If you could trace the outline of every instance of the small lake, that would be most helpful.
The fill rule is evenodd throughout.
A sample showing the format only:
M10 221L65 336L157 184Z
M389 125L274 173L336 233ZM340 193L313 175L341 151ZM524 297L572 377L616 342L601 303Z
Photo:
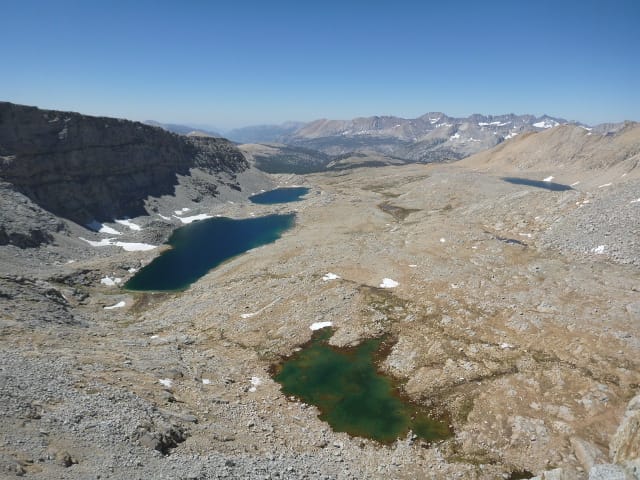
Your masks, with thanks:
M259 204L273 204L293 202L301 200L301 197L308 193L310 189L307 187L288 187L284 188L280 188L254 195L249 197L249 199L252 203Z
M375 363L384 342L384 338L370 339L353 348L337 348L329 345L328 341L334 332L328 327L315 332L310 342L302 349L272 369L274 379L282 385L282 391L288 396L292 395L307 403L317 406L321 412L320 418L330 424L334 431L345 432L351 435L370 438L386 444L406 435L410 429L419 437L426 440L437 440L449 437L451 433L446 423L431 419L423 407L413 404L402 398L392 379L379 373Z
M292 227L295 221L295 214L283 214L236 220L224 217L201 220L175 230L167 241L173 248L163 253L142 269L123 286L127 289L137 291L172 291L183 290L203 276L212 269L229 259L253 248L273 242L281 237L282 233Z
M571 186L548 181L543 181L517 177L503 177L502 180L513 184L523 185L546 189L553 191L561 191L572 190Z

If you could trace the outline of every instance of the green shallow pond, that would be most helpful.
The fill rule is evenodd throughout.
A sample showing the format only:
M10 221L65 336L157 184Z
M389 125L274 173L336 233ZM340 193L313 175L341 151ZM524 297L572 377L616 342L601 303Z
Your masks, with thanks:
M224 217L201 220L175 230L167 241L173 248L163 253L142 269L123 286L129 290L142 291L173 291L185 289L212 269L231 258L253 248L273 242L281 237L282 233L293 226L295 221L295 214L284 214L236 220Z
M274 368L274 379L282 385L282 390L285 394L294 396L307 403L317 406L321 411L320 418L329 423L335 431L347 432L351 435L369 438L385 443L389 443L400 437L404 437L410 429L419 437L426 440L437 440L449 437L451 433L446 423L431 419L425 409L400 397L392 379L379 373L375 364L376 357L383 343L383 338L366 340L355 348L338 348L330 346L328 342L334 331L326 328L316 332L307 346Z

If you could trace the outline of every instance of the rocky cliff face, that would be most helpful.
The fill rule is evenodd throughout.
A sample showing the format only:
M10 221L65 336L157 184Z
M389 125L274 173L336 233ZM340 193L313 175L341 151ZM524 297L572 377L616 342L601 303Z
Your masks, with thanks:
M144 214L144 201L147 197L173 194L179 175L189 175L191 168L198 168L210 173L226 173L233 183L236 174L247 169L248 164L242 154L227 140L215 138L190 138L174 134L159 128L121 119L85 116L77 113L43 110L37 108L0 102L0 177L41 207L56 215L84 224L94 219L103 220Z

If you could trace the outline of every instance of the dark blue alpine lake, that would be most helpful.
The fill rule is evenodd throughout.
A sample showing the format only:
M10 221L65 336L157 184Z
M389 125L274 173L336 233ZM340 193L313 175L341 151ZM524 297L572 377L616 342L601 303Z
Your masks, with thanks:
M280 188L254 195L248 198L250 201L256 204L273 204L293 202L301 200L301 197L305 195L309 192L309 188L305 187L288 187L284 188Z
M523 185L535 187L549 190L554 191L560 191L573 190L571 186L548 181L533 180L525 178L517 177L503 177L502 180L513 184Z
M295 222L295 214L283 214L237 220L223 217L199 221L177 229L172 233L167 243L174 248L163 253L142 269L124 285L126 289L138 291L176 291L185 289L212 269L229 259L253 248L273 242L281 237L282 233L292 227Z

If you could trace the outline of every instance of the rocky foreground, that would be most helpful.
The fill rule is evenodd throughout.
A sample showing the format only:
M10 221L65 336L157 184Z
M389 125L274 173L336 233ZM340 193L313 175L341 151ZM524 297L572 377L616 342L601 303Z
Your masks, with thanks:
M237 176L242 191L223 186L217 199L192 201L190 179L182 179L175 194L152 201L157 211L123 223L105 222L126 243L159 244L186 217L199 214L241 217L296 210L298 224L275 243L250 251L213 270L185 292L172 294L130 293L119 285L162 250L128 251L115 245L95 247L77 237L97 242L110 235L93 233L61 217L33 215L33 220L60 223L48 231L53 240L33 249L9 244L0 247L0 471L3 475L53 479L120 478L462 478L631 479L640 477L640 300L639 239L640 181L636 148L611 164L587 164L571 160L523 163L535 138L546 144L566 126L507 143L492 159L481 155L448 165L411 165L309 175L264 177L250 170ZM284 396L269 374L270 365L308 341L312 322L331 321L337 330L331 341L344 346L388 332L397 342L379 367L401 380L405 393L450 421L454 437L428 445L410 435L389 446L335 432L318 418L318 409ZM247 203L246 196L262 187L303 183L312 188L306 200L290 205L260 206ZM513 175L573 185L568 191L552 191L503 181ZM591 141L586 131L572 141L583 146ZM399 283L393 288L380 288L385 277ZM22 195L23 208L38 208Z

